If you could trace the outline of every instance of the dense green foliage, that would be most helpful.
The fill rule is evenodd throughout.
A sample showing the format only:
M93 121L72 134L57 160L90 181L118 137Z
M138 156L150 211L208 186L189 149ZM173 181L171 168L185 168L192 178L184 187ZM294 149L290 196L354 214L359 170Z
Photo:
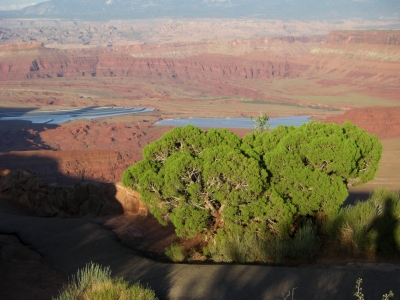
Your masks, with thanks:
M73 277L71 281L65 286L58 297L52 299L57 300L71 300L86 299L90 300L107 299L112 299L129 300L133 299L142 300L156 300L155 293L150 289L143 287L138 283L131 285L126 281L121 278L113 279L111 277L111 272L109 267L102 268L99 264L89 263L82 269L77 271L77 275Z
M192 126L173 129L144 149L144 160L128 168L123 174L123 184L139 192L144 202L149 206L152 213L163 225L170 221L175 225L177 235L181 237L193 237L200 233L211 243L217 241L231 242L238 238L242 239L250 233L258 240L269 240L274 237L286 239L292 236L302 217L311 216L318 212L329 216L335 214L348 195L347 185L361 184L374 178L381 155L382 147L376 136L372 136L348 122L343 126L311 122L296 128L281 126L269 132L257 131L247 135L242 139L229 131L212 129L206 132Z

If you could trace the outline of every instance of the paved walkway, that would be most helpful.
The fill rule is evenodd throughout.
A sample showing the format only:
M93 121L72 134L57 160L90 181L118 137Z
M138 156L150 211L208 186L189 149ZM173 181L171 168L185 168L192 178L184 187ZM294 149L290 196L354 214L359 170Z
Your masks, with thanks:
M363 291L368 299L381 299L383 294L393 289L396 299L400 299L400 266L371 264L340 266L332 266L328 268L306 267L299 268L244 265L204 265L170 264L155 262L136 255L134 251L120 244L112 232L99 225L82 219L40 218L13 214L0 211L0 234L17 234L23 243L30 246L42 255L45 261L59 271L70 276L90 261L111 267L112 274L135 282L139 280L154 289L159 299L282 299L284 294L296 287L294 299L354 299L356 278L363 278Z

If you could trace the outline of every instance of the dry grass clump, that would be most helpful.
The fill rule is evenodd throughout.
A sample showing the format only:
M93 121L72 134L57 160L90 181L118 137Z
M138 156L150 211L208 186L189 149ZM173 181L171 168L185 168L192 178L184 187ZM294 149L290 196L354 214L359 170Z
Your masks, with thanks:
M169 247L166 248L165 253L165 254L171 261L176 262L183 262L181 261L185 260L186 256L183 249L176 243L172 243Z
M322 230L335 245L338 241L341 248L350 254L355 255L367 252L372 252L386 254L395 254L400 252L400 228L399 224L400 218L400 193L389 191L384 189L380 189L375 191L367 201L363 202L358 202L354 205L346 207L340 210L335 217L327 221L322 224Z
M89 263L82 269L77 271L77 275L72 277L70 283L66 285L57 297L52 300L78 300L76 299L93 300L111 299L128 300L132 299L139 300L153 300L157 299L154 292L151 289L145 288L138 283L132 285L121 278L113 279L111 277L111 272L109 267L102 268L101 266L93 263Z
M213 242L209 243L204 252L216 262L241 262L243 263L256 261L261 262L282 262L286 259L311 259L314 255L318 253L320 246L320 240L317 234L317 228L310 219L306 219L299 227L293 237L284 239L279 237L275 237L268 235L261 237L255 234L235 235L231 236L227 235L223 236L221 235Z

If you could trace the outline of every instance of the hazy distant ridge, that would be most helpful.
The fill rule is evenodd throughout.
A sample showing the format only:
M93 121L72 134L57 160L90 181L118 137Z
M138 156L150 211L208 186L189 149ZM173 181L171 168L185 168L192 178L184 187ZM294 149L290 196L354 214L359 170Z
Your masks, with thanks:
M196 17L220 17L224 18L253 17L280 19L295 19L300 20L311 19L315 20L322 19L338 19L353 18L395 21L400 19L400 1L395 0L277 0L159 0L54 0L27 7L19 11L2 12L1 17L55 17L89 19L132 18L175 17L185 18Z

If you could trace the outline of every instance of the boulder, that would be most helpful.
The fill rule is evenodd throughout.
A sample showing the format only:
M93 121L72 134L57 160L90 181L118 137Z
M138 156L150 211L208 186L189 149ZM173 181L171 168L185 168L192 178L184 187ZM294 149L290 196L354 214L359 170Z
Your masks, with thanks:
M140 200L140 195L136 192L132 190L126 188L121 184L123 183L119 183L115 184L115 186L116 191L115 198L121 205L125 213L128 214L136 215L138 214L143 215L147 215L148 210L146 205L143 204Z

